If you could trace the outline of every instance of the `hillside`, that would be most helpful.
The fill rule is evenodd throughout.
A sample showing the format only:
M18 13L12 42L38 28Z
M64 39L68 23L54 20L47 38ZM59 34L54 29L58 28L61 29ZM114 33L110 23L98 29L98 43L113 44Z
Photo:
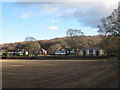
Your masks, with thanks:
M49 40L40 40L38 41L42 48L46 49L46 50L51 46L58 44L62 46L60 47L66 48L64 47L69 47L68 42L67 44L67 39L68 41L69 37L66 37L62 38L56 38ZM98 46L98 45L101 40L100 36L79 36L78 39L79 40L82 42L83 42L84 46L83 44L83 47L87 47ZM78 41L77 43L79 43Z
M35 42L39 43L41 48L43 48L48 51L52 48L52 49L55 48L59 47L60 48L71 47L70 44L71 44L69 40L71 38L69 37L65 37L61 38L56 38L48 40L38 40ZM83 36L78 36L77 39L77 44L82 43L82 47L90 47L99 46L99 43L101 40L100 36L87 36L81 35ZM28 43L25 41L21 42L17 42L13 43L2 44L0 45L2 48L2 52L9 50L13 50L24 49L25 43Z

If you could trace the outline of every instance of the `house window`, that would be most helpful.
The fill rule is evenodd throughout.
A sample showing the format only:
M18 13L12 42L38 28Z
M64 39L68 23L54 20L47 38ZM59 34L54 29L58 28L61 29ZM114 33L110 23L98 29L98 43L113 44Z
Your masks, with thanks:
M89 55L92 56L93 54L93 50L89 50Z
M100 54L103 54L102 50L100 50Z

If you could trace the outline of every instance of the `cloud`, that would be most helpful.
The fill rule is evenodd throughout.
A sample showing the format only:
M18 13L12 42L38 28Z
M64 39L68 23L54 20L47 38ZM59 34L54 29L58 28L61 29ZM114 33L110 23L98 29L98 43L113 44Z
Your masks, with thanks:
M98 25L102 22L100 22L102 18L106 17L110 15L112 11L116 6L112 5L106 5L106 3L101 2L103 3L98 2L100 3L83 3L78 5L80 6L76 6L79 8L73 8L65 9L64 12L59 13L55 14L61 18L61 19L65 19L65 20L69 19L73 18L71 19L76 19L80 24L87 27L87 26L93 28L97 28L97 24ZM74 4L73 5L74 7Z
M52 6L48 4L43 4L41 5L42 7L40 9L40 13L45 13L52 14L58 10L59 10L59 8L55 6L55 7Z
M43 8L42 6L42 10L47 12L51 11L51 15L52 13L55 17L55 15L62 19L68 20L69 19L75 19L82 25L86 27L97 28L97 24L98 25L102 22L100 22L102 18L106 17L111 14L112 10L113 12L113 9L117 7L117 3L116 5L114 4L109 5L109 3L103 2L76 2L78 3L74 2L70 3L65 2L63 3L44 3Z
M56 20L52 20L49 18L48 17L45 21L52 23L52 24L56 22Z
M41 2L35 3L37 2L33 3L34 2L30 3L31 2L25 3L17 3L19 2L15 3L19 6L30 7L35 7L35 6L39 8L39 12L42 13L44 13L52 15L55 17L59 17L58 18L67 20L70 19L75 19L81 24L84 26L88 26L94 28L96 28L97 25L101 23L100 22L101 18L105 17L111 14L112 10L117 7L117 4L110 4L107 2L103 2L104 1L100 2ZM31 15L27 14L22 15L24 16L20 16L23 18L29 17ZM51 23L53 22L55 21L51 21Z
M99 25L101 23L100 20L104 17L108 16L110 13L110 12L107 8L106 9L104 5L98 5L100 6L96 6L86 9L80 9L75 12L74 13L72 16L74 18L78 20L81 24L85 26L89 26L93 28L96 28L98 24ZM105 8L100 8L103 7Z
M47 27L52 30L57 30L58 28L58 26L49 26L51 27Z
M31 12L23 12L21 16L20 17L20 18L25 19L31 16L33 12L29 11Z
M55 23L55 20L51 20L51 23Z

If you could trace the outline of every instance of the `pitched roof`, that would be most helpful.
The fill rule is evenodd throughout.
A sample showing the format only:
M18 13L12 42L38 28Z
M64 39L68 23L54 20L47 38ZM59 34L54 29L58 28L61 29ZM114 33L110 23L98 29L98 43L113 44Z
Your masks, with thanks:
M86 48L82 48L82 50L100 50L102 48L96 47L90 47Z
M74 50L71 48L64 48L68 51Z
M59 50L60 51L64 49L65 50L64 48L56 48L58 49L54 49L54 51Z

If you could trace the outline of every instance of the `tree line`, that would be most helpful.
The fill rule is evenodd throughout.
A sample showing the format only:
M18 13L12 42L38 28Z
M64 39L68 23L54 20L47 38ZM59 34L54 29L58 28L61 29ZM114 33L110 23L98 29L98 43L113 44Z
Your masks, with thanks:
M14 43L2 44L0 46L2 47L2 51L1 51L2 53L9 50L17 51L21 50L25 51L25 50L30 52L30 54L33 54L39 52L40 48L42 48L46 50L47 50L48 54L52 54L53 49L62 48L67 48L65 47L70 48L78 47L76 48L89 47L98 47L99 44L101 40L99 35L97 36L87 36L81 35L83 36L79 36L75 37L77 38L76 42L77 46L76 45L72 46L74 43L75 42L71 42L71 38L73 37L54 38L56 39L46 40L31 41L27 42L29 41L19 42Z

